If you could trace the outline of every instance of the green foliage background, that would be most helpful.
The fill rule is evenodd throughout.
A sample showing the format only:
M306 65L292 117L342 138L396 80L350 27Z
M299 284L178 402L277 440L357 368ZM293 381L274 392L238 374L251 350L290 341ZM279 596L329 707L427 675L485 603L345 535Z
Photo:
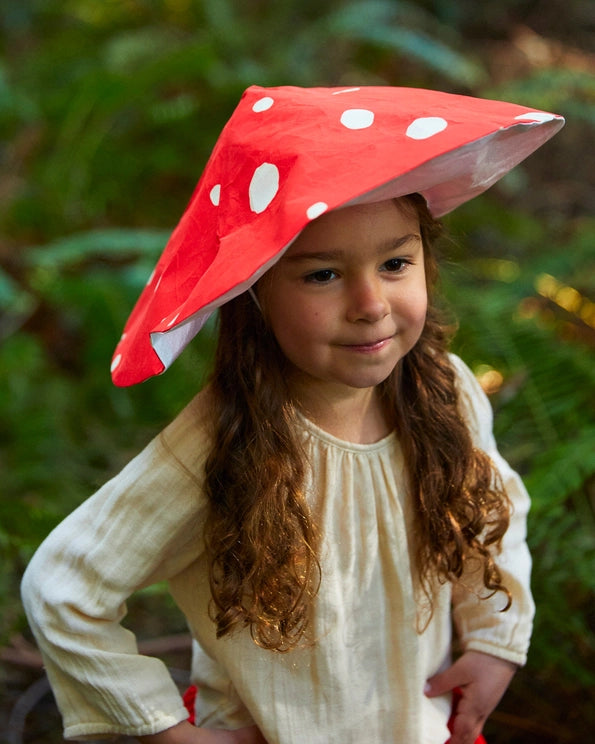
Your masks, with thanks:
M109 359L127 316L197 180L219 131L247 85L389 84L419 86L515 101L566 115L568 122L560 134L488 193L447 218L453 240L445 246L443 290L460 325L455 347L477 372L501 373L492 400L496 413L496 433L506 458L522 473L533 497L530 534L538 615L528 668L517 677L491 732L491 742L582 741L595 723L592 692L595 687L594 331L595 239L593 160L595 141L595 20L589 0L486 0L382 1L268 0L31 0L1 3L0 112L0 509L0 644L25 627L17 587L27 559L52 526L122 465L182 407L204 380L211 352L210 333L204 333L165 376L133 389L118 390L109 383Z

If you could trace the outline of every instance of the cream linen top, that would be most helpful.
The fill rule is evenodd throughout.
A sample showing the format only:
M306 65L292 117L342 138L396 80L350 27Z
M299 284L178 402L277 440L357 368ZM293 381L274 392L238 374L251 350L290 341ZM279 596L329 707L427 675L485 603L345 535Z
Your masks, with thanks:
M452 617L463 648L485 652L521 664L525 661L534 609L529 590L530 559L525 542L525 521L529 500L520 479L498 454L491 432L491 407L470 371L454 356L463 408L477 443L495 460L515 509L500 561L505 583L513 593L512 609L502 614L503 595L482 602L467 588L447 584L439 588L430 623L416 587L408 543L412 514L398 439L394 433L373 444L355 444L339 440L304 419L299 422L313 478L307 492L322 529L322 582L312 618L315 645L283 654L259 649L245 630L217 641L207 610L209 598L207 570L200 534L206 507L201 487L203 463L209 448L200 395L119 474L63 521L42 544L29 566L23 581L23 600L63 717L67 739L99 738L112 734L144 735L161 731L188 717L177 689L161 661L138 654L133 634L121 626L127 597L139 588L167 578L174 598L186 616L193 636L192 680L200 687L196 709L198 726L235 728L256 722L269 744L362 744L443 744L448 738L449 695L431 700L423 696L424 681L450 663Z

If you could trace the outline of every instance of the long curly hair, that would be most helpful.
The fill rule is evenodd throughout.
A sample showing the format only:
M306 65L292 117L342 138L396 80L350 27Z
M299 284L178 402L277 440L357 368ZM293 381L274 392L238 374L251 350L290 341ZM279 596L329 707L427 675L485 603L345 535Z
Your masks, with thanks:
M319 537L303 491L306 467L296 424L297 405L288 386L288 364L256 303L246 292L220 308L218 341L210 387L214 409L213 445L205 467L209 511L205 528L211 595L211 612L219 638L240 627L248 627L255 642L268 650L287 651L304 639L312 603L323 578L318 558ZM494 559L509 522L509 502L488 455L475 448L460 409L455 374L447 352L451 332L435 305L434 293L438 272L433 249L443 226L431 216L422 196L412 195L399 201L419 215L429 300L428 315L419 341L379 387L403 448L415 513L416 566L422 589L430 601L434 583L460 579L471 561L481 569L488 596L502 592L511 600Z

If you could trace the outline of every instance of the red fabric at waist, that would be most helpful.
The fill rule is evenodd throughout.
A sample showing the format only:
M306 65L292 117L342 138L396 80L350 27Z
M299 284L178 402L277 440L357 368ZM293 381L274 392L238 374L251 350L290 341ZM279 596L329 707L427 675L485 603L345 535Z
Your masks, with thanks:
M448 723L448 727L452 734L454 719L456 714L456 710L459 702L461 698L461 691L457 688L454 689L453 694L452 711L450 719ZM482 734L476 739L475 744L488 744ZM449 744L450 740L449 741L445 744Z

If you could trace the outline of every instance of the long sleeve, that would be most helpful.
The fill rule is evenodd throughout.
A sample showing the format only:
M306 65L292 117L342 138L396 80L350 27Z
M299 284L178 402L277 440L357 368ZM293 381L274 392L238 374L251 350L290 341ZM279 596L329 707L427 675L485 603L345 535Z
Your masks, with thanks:
M453 586L453 611L455 624L463 649L488 653L521 665L525 663L530 639L535 608L530 590L531 559L526 542L526 520L530 505L529 497L520 477L500 455L492 431L492 409L486 396L471 372L461 360L453 356L452 360L459 377L461 400L475 443L488 454L498 471L512 505L510 524L502 542L502 550L496 560L503 577L503 582L512 594L512 606L505 612L500 611L506 602L503 594L499 592L490 599L481 600L471 591L466 590L462 584ZM465 577L466 581L472 583L477 574Z
M138 588L171 578L201 556L202 495L195 474L205 446L196 418L197 398L178 418L119 474L71 514L43 542L29 565L22 582L22 595L29 622L38 643L63 718L66 738L83 739L116 734L142 735L155 733L175 725L187 716L179 692L161 661L138 654L134 635L121 625L128 597Z

